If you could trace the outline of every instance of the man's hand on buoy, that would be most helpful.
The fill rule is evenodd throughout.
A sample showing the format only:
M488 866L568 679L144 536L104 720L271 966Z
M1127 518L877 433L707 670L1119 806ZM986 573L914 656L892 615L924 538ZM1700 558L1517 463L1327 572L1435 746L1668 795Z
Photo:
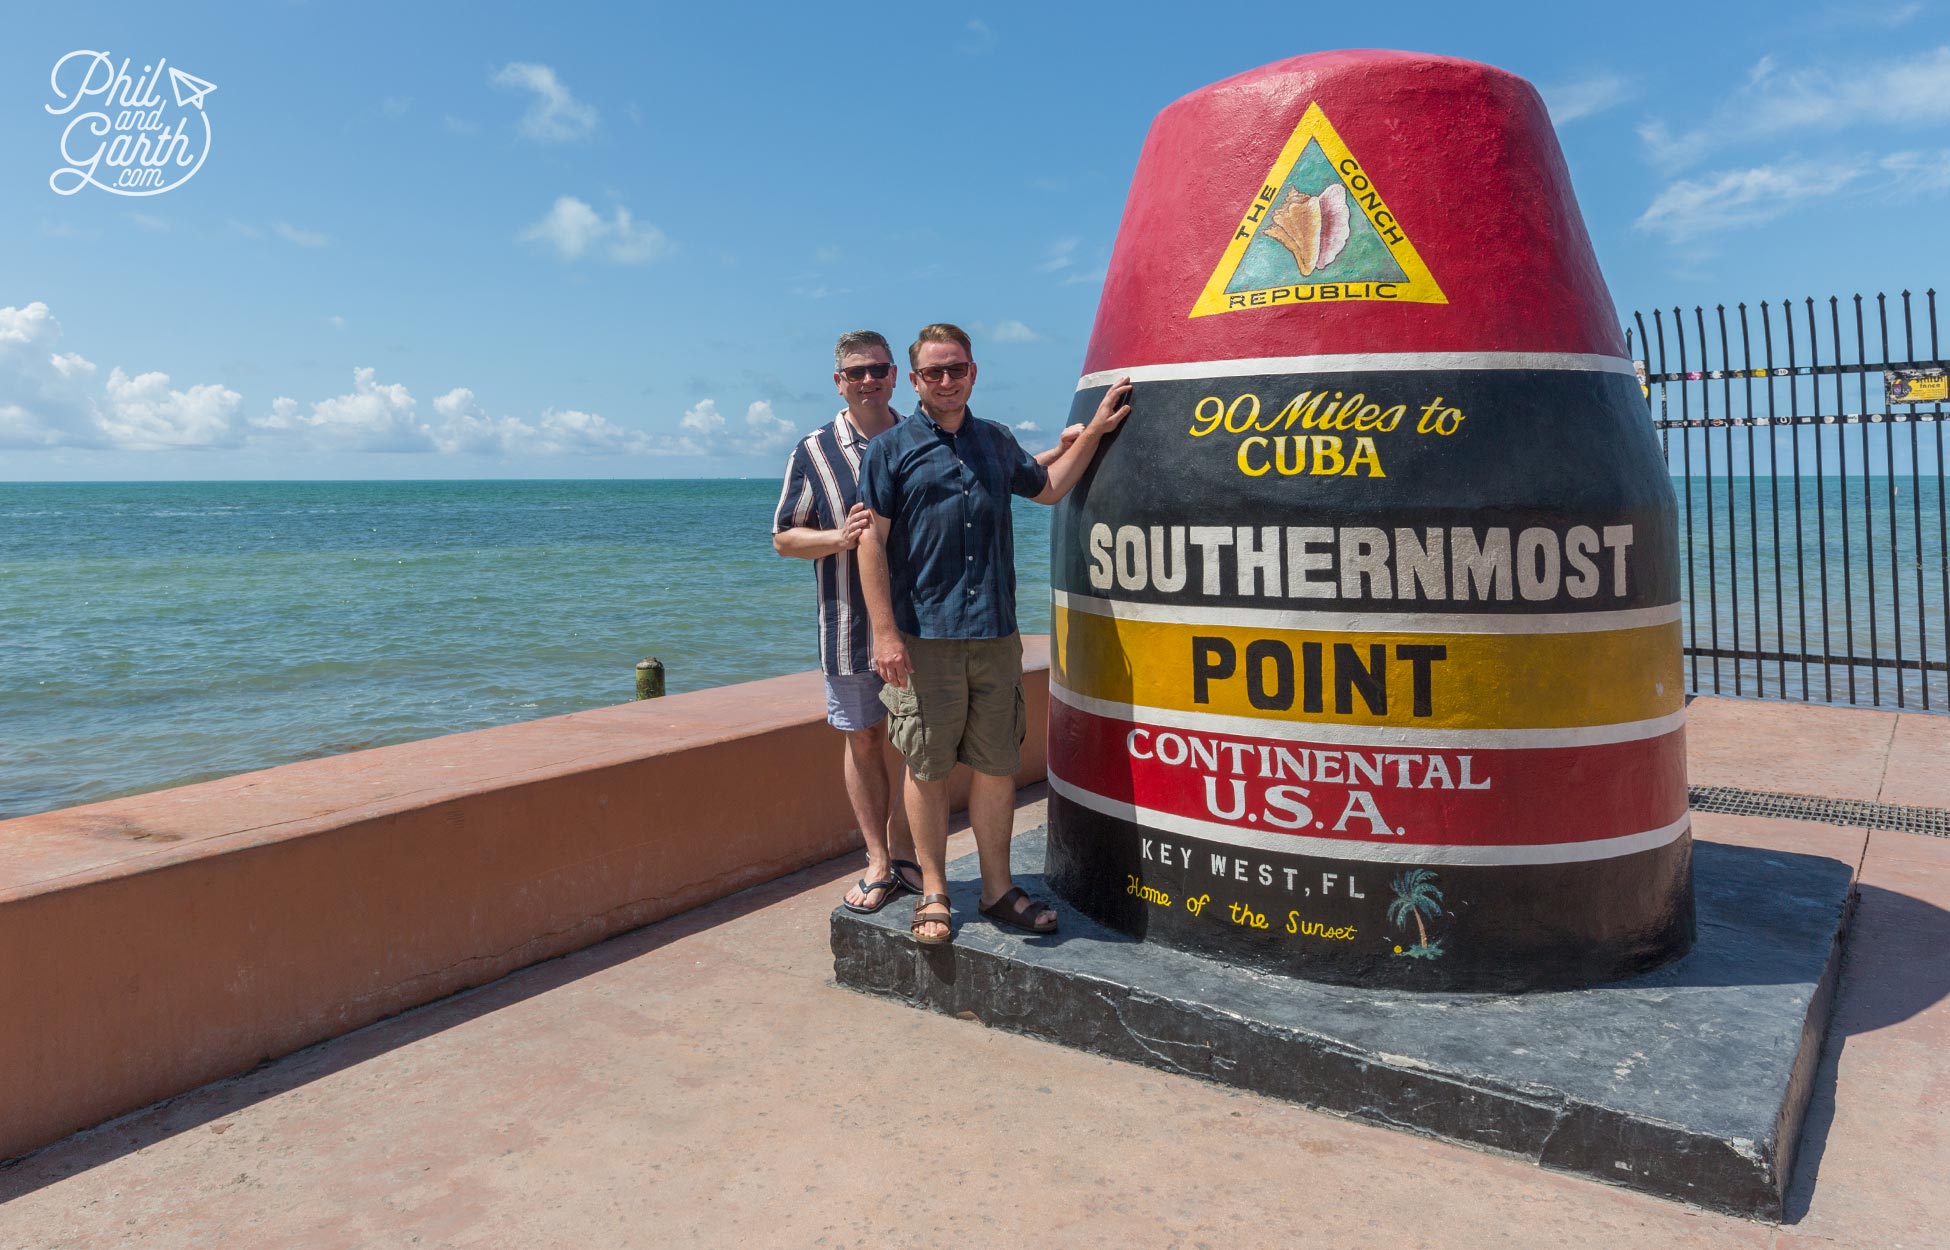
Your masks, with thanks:
M1085 431L1094 437L1100 437L1115 430L1131 412L1130 400L1134 388L1128 376L1121 379L1107 390Z

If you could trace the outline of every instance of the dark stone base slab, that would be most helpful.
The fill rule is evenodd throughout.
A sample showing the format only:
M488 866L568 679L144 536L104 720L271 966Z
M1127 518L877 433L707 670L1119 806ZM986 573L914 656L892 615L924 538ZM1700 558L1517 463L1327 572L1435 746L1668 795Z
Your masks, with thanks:
M1426 993L1331 986L1243 969L1135 941L1064 907L1061 933L1038 939L1002 929L979 916L974 857L949 866L957 925L952 947L921 947L908 937L911 899L869 917L836 910L830 927L838 983L1047 1040L1397 1128L1528 1158L1537 1163L1710 1208L1777 1220L1818 1061L1853 892L1851 868L1834 859L1697 842L1694 849L1699 942L1689 955L1649 975L1585 989L1517 995ZM1014 840L1016 878L1043 898L1044 835L1041 829Z

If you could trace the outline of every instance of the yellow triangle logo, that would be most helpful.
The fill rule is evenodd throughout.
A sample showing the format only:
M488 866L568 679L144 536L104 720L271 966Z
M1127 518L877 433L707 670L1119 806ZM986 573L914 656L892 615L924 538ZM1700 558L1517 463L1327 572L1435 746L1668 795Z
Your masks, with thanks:
M1356 160L1315 101L1309 107L1259 187L1189 316L1194 318L1228 312L1352 300L1447 304L1447 299L1368 174Z

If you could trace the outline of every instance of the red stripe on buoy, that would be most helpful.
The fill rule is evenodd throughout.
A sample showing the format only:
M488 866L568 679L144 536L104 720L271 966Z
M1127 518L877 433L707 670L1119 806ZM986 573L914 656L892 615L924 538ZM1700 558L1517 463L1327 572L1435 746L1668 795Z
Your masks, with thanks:
M1160 725L1100 716L1052 700L1048 748L1050 770L1069 786L1117 803L1263 834L1428 846L1525 846L1604 841L1666 827L1687 813L1683 728L1648 739L1590 746L1525 749L1355 747Z
M1341 353L1517 351L1625 355L1622 337L1543 102L1531 84L1502 70L1460 59L1401 52L1356 50L1321 53L1281 61L1193 92L1167 107L1155 120L1143 148L1111 260L1083 373L1162 363ZM1191 313L1256 202L1274 208L1266 181L1314 104L1358 169L1344 173L1332 207L1357 212L1367 186L1386 201L1385 227L1403 232L1446 303L1377 299L1357 283L1316 291L1338 271L1330 265L1307 279L1313 301L1192 317Z

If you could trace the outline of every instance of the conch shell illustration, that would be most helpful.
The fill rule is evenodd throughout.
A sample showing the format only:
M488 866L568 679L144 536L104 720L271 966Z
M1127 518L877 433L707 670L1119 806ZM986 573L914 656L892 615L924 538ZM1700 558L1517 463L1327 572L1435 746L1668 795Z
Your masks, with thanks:
M1316 195L1309 196L1289 187L1285 197L1273 214L1267 232L1291 252L1303 277L1332 264L1345 247L1349 237L1349 214L1344 186L1334 181Z

